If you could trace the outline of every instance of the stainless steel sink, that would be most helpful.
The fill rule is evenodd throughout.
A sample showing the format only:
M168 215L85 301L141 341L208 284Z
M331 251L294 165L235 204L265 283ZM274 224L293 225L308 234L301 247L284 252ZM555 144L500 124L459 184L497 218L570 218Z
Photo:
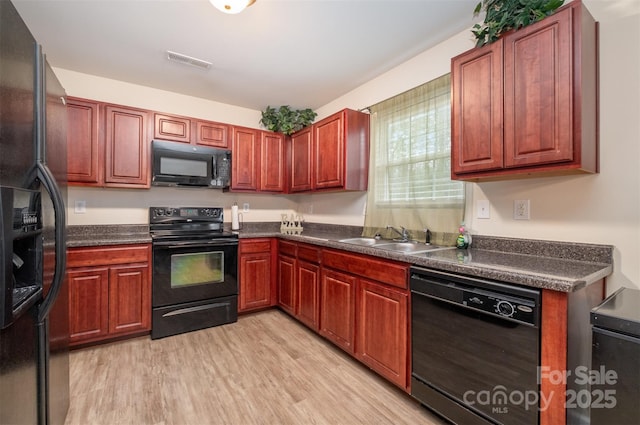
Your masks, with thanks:
M423 243L411 242L393 242L379 246L379 249L398 252L410 254L410 253L414 253L431 251L439 249L448 248L435 245L427 245Z
M364 237L357 237L355 238L350 238L339 240L339 242L351 244L356 245L365 246L384 245L394 243L396 243L390 240L379 239Z
M413 242L403 242L385 239L379 239L363 237L358 237L356 238L351 238L339 240L339 242L362 246L374 247L378 249L390 251L407 254L413 254L452 248L453 247L446 247L435 245L427 245L423 243Z

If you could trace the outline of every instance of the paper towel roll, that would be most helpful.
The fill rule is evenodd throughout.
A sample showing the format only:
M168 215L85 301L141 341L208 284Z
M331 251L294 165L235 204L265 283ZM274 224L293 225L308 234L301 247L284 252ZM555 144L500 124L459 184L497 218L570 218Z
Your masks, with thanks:
M231 227L232 230L239 230L240 226L239 225L239 219L238 208L237 204L234 204L231 209L231 218L232 222Z

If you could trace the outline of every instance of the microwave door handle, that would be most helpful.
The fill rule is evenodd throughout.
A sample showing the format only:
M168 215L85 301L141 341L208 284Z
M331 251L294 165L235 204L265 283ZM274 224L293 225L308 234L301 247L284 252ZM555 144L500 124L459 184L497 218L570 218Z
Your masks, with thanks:
M214 180L218 178L217 161L217 157L215 154L213 157L212 165L213 169L212 180Z

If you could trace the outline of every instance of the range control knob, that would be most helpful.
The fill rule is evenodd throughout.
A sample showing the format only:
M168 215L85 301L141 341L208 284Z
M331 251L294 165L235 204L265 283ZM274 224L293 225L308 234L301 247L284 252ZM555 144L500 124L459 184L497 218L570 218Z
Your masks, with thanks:
M171 216L173 215L175 210L172 208L169 207L165 208L165 215L167 216Z
M507 301L499 301L496 306L496 312L501 315L503 316L510 317L514 314L515 310L514 306L509 302Z

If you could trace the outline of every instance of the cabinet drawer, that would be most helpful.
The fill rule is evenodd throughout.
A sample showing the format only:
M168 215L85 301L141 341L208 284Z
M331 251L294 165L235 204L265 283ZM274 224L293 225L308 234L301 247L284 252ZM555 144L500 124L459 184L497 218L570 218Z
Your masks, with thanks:
M269 252L271 245L271 239L249 239L247 240L241 240L239 243L239 253L242 254L264 252Z
M139 245L98 246L94 247L71 248L68 250L67 263L68 268L115 264L140 263L149 262L151 248L150 244L143 244Z
M279 241L279 254L294 257L296 256L296 243L291 242Z
M299 244L297 254L298 259L305 260L316 264L320 262L320 254L321 250L317 248L312 246Z
M330 250L323 250L323 266L329 267L360 276L369 278L381 282L401 288L408 288L408 273L409 265L388 260L383 260L373 257L361 255L357 255Z

